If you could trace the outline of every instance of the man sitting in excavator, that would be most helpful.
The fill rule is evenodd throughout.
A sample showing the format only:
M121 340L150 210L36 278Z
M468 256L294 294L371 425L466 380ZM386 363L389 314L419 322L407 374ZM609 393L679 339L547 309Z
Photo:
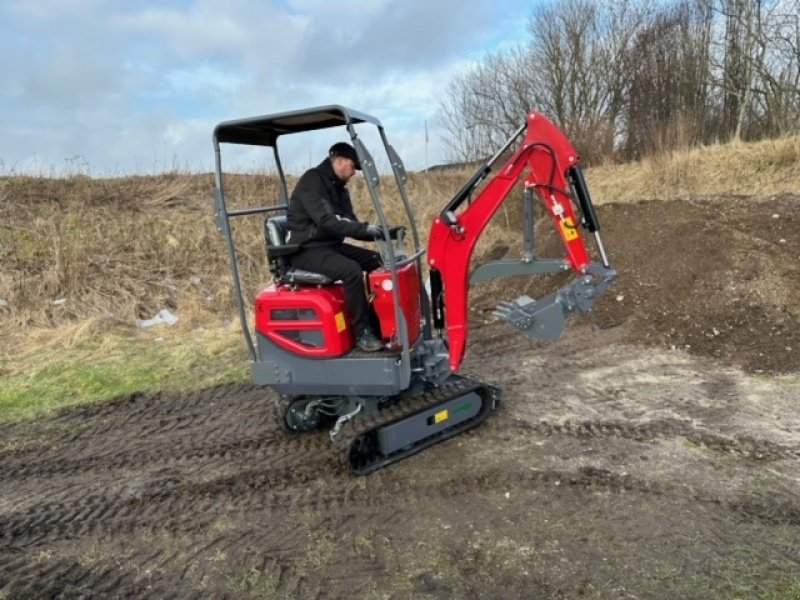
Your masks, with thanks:
M358 349L371 352L383 349L383 344L370 327L369 307L365 293L363 272L368 273L382 265L380 255L376 252L345 243L343 238L348 237L364 241L382 237L381 228L357 220L346 185L360 167L356 151L350 144L339 142L330 147L328 156L318 165L306 171L298 182L291 196L287 212L287 227L289 231L286 242L301 245L301 250L290 258L294 267L326 275L335 281L342 281Z

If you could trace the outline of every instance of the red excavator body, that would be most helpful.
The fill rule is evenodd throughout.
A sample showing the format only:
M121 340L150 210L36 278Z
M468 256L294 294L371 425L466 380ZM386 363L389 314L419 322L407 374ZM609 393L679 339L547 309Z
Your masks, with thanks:
M280 426L292 432L333 425L329 435L345 466L357 474L366 474L478 425L501 403L501 389L457 374L467 349L469 317L468 296L470 285L493 278L573 271L577 278L543 298L520 297L499 303L494 315L521 333L542 340L553 340L562 334L568 317L588 311L615 278L602 244L599 223L580 168L579 156L562 132L543 115L531 110L523 124L444 206L429 228L427 252L423 246L406 188L407 176L401 159L388 142L380 121L363 113L336 105L220 123L215 130L217 227L227 240L241 322L251 356L254 382L274 389L274 410ZM291 258L301 247L288 242L285 212L289 194L276 147L280 136L343 125L355 147L382 234L377 239L384 265L367 276L365 287L384 349L365 353L354 346L354 338L342 285L324 275L293 268ZM281 185L279 202L267 207L229 210L225 199L220 144L242 144L272 148ZM248 328L231 218L265 214L267 257L275 282L255 297L255 336ZM488 262L468 275L475 246L486 226L520 180L524 185L522 230L525 250L521 259ZM406 215L404 224L387 223L378 189L381 176L357 129L370 124L378 128ZM564 257L540 260L534 251L534 199L542 203L564 245ZM591 262L584 231L594 234L601 261ZM430 280L423 286L423 259L426 254ZM407 255L405 241L414 245ZM497 173L480 187L494 169Z

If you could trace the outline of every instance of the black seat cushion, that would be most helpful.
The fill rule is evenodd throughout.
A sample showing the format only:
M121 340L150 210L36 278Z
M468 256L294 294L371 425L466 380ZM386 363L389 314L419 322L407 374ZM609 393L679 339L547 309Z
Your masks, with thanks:
M291 267L279 279L281 282L293 284L321 285L325 285L333 283L333 279L321 274Z

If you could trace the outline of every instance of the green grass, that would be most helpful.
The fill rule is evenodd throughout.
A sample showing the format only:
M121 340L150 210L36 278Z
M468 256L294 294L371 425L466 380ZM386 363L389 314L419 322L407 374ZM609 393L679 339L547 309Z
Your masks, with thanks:
M796 576L789 576L782 582L778 583L774 589L762 595L760 600L800 600L800 579Z
M21 358L12 359L0 367L5 374L0 380L0 422L34 418L59 408L103 400L140 391L181 391L199 389L230 381L249 381L249 362L244 343L238 332L223 330L199 330L192 332L176 333L164 332L164 341L156 341L156 335L123 336L111 334L64 349L47 349L34 351Z

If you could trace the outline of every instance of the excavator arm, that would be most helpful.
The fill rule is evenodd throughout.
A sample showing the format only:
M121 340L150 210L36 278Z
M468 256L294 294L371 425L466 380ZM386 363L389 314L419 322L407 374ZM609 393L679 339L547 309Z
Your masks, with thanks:
M512 191L520 178L524 176L525 202L531 202L534 192L543 203L565 247L567 257L562 260L537 260L533 252L532 207L526 206L526 253L521 261L495 261L482 266L473 273L471 283L499 277L573 271L579 276L561 290L537 300L523 295L515 301L501 303L494 314L526 335L545 340L554 339L562 333L569 315L588 311L598 296L608 288L617 273L610 267L599 233L599 224L579 166L579 156L563 133L548 119L535 110L527 114L526 122L497 154L478 171L453 198L434 221L430 233L428 251L435 326L440 329L445 321L450 354L450 370L457 373L464 356L468 331L468 271L475 245L493 216ZM524 138L520 146L472 201L468 202L473 191L492 169L493 165L523 133ZM591 262L580 225L594 234L601 255L602 263ZM469 206L459 211L465 201Z

